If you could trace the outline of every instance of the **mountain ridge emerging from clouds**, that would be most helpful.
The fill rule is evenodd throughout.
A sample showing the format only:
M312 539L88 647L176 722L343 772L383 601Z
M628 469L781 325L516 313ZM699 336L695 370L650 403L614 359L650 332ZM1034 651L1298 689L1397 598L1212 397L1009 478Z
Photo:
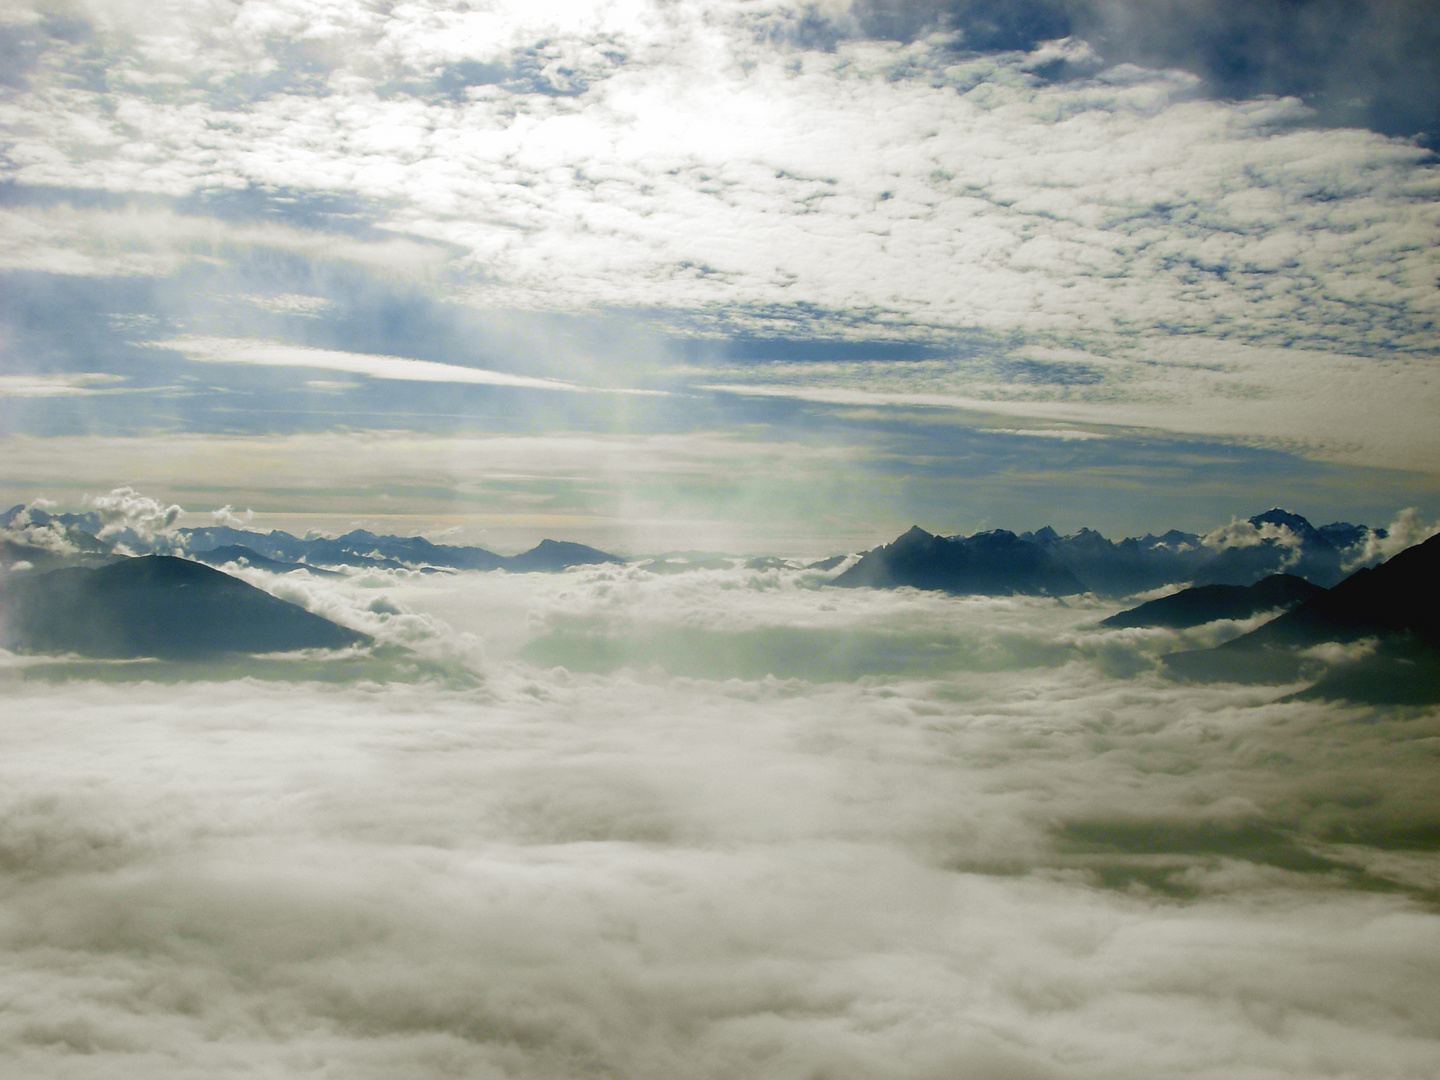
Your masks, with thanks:
M1176 677L1196 681L1281 682L1299 678L1321 678L1300 696L1311 698L1339 697L1379 704L1419 704L1440 701L1440 539L1440 534L1395 555L1377 567L1361 569L1333 588L1324 591L1256 629L1215 648L1166 656L1165 667ZM1346 646L1362 646L1368 641L1373 647L1339 651L1339 660L1327 662L1323 650Z
M1223 585L1198 586L1150 601L1102 620L1100 626L1108 628L1157 628L1184 629L1223 619L1246 619L1267 611L1288 610L1324 591L1322 587L1290 574L1275 574L1249 586Z
M68 561L102 560L121 552L186 556L214 566L235 561L280 574L299 569L322 575L330 568L341 566L390 569L509 570L513 572L558 572L572 566L629 562L626 558L573 542L546 539L533 548L514 556L503 556L481 547L437 544L423 537L376 534L358 529L337 537L312 536L300 537L278 530L267 533L224 526L185 528L147 538L127 528L107 533L102 519L93 512L79 514L51 513L41 508L18 505L0 515L0 552L5 562L28 561L35 565L59 565Z
M1282 572L1327 588L1343 580L1351 569L1377 559L1370 545L1386 537L1386 530L1340 522L1317 527L1299 515L1277 508L1203 535L1177 530L1114 541L1089 528L1065 536L1050 527L1017 534L1003 529L945 537L915 527L893 542L863 553L831 581L835 586L934 589L957 595L1069 595L1087 593L1118 598L1174 584L1246 586ZM297 536L277 530L266 533L227 526L184 528L147 537L128 529L107 530L97 514L54 514L39 508L18 506L0 515L0 560L10 564L23 560L38 568L76 563L96 565L124 554L169 554L217 565L235 562L278 573L302 570L320 575L338 568L557 572L583 565L626 564L661 574L726 565L735 558L710 552L704 558L624 557L574 542L549 539L518 555L503 556L482 547L438 544L419 536L381 535L358 529L337 537ZM757 557L744 563L751 568L832 570L843 566L847 555L814 562Z
M834 580L835 586L887 588L909 586L958 594L1006 595L1067 595L1086 591L1082 582L1043 545L1029 542L1006 530L978 533L970 537L938 537L916 526L888 545L873 550Z
M101 568L71 567L6 581L0 591L0 644L22 652L69 653L108 659L139 658L194 659L228 653L273 653L318 648L333 649L368 643L372 639L200 563L168 556L155 555L120 559Z
M1273 574L1286 573L1325 588L1340 583L1352 568L1366 561L1368 542L1386 537L1384 531L1343 522L1316 527L1301 516L1276 508L1205 536L1177 531L1113 542L1091 528L1064 537L1051 528L1018 534L1002 530L950 537L935 536L916 526L891 544L874 549L833 581L835 585L937 589L957 595L1069 595L1090 592L1103 596L1125 596L1180 582L1207 585L1249 586Z

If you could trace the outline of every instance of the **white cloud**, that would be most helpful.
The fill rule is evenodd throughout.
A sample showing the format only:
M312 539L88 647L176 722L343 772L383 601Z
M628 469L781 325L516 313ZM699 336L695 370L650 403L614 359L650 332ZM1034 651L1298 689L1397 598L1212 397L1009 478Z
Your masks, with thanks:
M1248 520L1233 519L1230 523L1211 531L1201 538L1202 545L1219 549L1256 547L1268 541L1298 551L1304 540L1287 526L1264 522L1258 527Z
M225 259L255 249L289 253L321 262L332 261L355 264L379 275L414 280L432 279L451 256L443 247L401 236L380 236L369 240L276 224L237 224L198 214L183 214L164 208L132 206L121 209L77 208L64 203L49 207L0 207L0 269L82 276L115 275L159 276L174 273L189 262ZM265 298L262 307L313 314L326 302L321 298L289 295ZM258 298L246 295L241 298L257 304Z
M1331 1071L1420 1077L1434 1060L1434 1032L1424 1009L1440 926L1423 890L1437 872L1434 852L1392 850L1434 822L1432 742L1440 717L1271 701L1278 688L1179 687L1149 675L1113 680L1081 642L1142 640L1085 628L1107 610L1028 600L957 601L929 594L816 589L804 574L732 572L665 578L612 568L559 575L374 575L313 585L314 599L484 641L483 684L81 681L56 685L4 666L8 748L0 767L0 855L11 879L1 902L3 1037L33 1075L97 1068L109 1076L300 1074L553 1077L599 1071L628 1076L997 1076L1194 1078L1246 1071L1311 1078L1320 1057ZM640 625L674 635L705 629L715 642L755 640L772 631L872 632L937 664L825 681L739 676L722 653L706 675L673 673L657 656L605 675L546 668L514 659L526 641L568 625L614 641ZM936 636L968 642L967 650L936 650Z
M1299 130L1294 100L1227 103L1196 101L1196 80L1177 73L1119 69L1086 80L1047 84L1028 73L1055 51L964 59L935 41L842 43L834 54L793 50L756 39L757 8L717 2L658 8L641 2L562 10L508 3L470 11L421 2L389 10L322 8L297 2L265 4L266 18L183 5L142 12L103 6L93 12L101 26L125 27L140 55L190 81L185 92L20 95L36 121L18 130L12 156L17 180L184 194L213 184L346 193L384 202L401 228L458 243L484 277L472 294L489 302L561 308L594 303L682 308L780 304L887 315L901 323L1063 334L1218 333L1240 340L1429 350L1428 321L1435 314L1435 175L1418 148L1360 132ZM409 93L458 61L505 67L524 55L529 75L492 74L461 93ZM286 93L213 98L198 80L243 73L300 80ZM320 58L325 94L266 51L278 26Z
M583 393L601 393L664 396L666 391L620 388L593 388L555 379L526 376L480 368L387 355L349 352L293 345L277 341L197 336L193 335L142 343L148 347L172 349L197 362L254 364L262 366L321 368L389 380L455 383Z
M77 554L79 549L60 523L52 521L41 524L32 521L28 508L21 510L6 526L0 526L0 540L26 547L39 549L59 556L69 556ZM28 560L20 560L10 567L15 570L24 569L30 565Z
M253 522L255 515L253 509L247 508L243 514L236 513L232 505L228 504L210 513L214 526L242 529L246 528Z
M980 428L981 433L1002 434L1026 437L1051 438L1066 441L1082 441L1107 438L1108 434L1082 429L1068 428Z
M1353 569L1363 565L1373 565L1423 541L1440 532L1440 520L1425 524L1416 508L1403 509L1385 530L1385 535L1381 536L1374 529L1367 537L1363 550L1346 568Z
M156 534L171 529L185 512L178 504L165 504L126 485L103 495L87 495L84 500L87 507L98 515L103 524L100 535L103 538L129 529L144 539L152 539Z
M123 377L100 373L57 373L53 374L13 375L0 375L0 397L43 397L78 396L114 392L115 384L125 382Z
M321 368L385 379L428 382L463 383L575 392L585 392L587 388L559 380L536 378L478 368L378 354L365 354L290 345L282 342L197 336L189 336L145 343L152 347L177 350L192 360L211 363L236 363L272 366Z
M658 309L672 324L910 338L981 328L1036 348L1061 349L1111 362L1104 384L1058 397L991 386L800 387L814 398L991 407L1038 420L1120 424L1269 442L1331 460L1413 470L1436 460L1432 325L1440 312L1437 172L1421 148L1366 132L1309 129L1297 100L1204 101L1194 76L1125 66L1049 83L1033 71L1061 54L1094 68L1082 42L1043 43L1033 54L958 55L939 36L909 44L843 40L832 54L785 45L807 8L793 4L496 4L466 9L434 0L385 8L276 0L258 6L96 4L84 8L99 32L92 47L55 41L0 114L12 135L10 178L22 183L187 196L231 190L275 193L272 211L330 197L389 228L443 242L352 239L289 225L244 225L167 212L8 208L5 265L71 273L170 273L185 260L264 246L408 275L446 296L489 307ZM114 73L143 71L172 82L112 80L105 92L78 89L72 73L97 60Z

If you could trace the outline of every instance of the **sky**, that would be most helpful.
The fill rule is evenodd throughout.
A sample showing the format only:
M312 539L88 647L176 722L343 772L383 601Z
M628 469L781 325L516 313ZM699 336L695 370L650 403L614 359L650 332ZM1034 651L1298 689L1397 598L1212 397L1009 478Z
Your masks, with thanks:
M1280 504L1321 521L1387 522L1404 506L1440 513L1437 356L1440 18L1429 3L1064 0L814 3L323 2L7 3L0 5L0 425L3 498L71 503L125 484L191 508L243 507L274 528L440 533L514 552L554 533L632 554L678 547L821 555L873 545L917 523L934 532L1092 526L1112 536L1209 527Z

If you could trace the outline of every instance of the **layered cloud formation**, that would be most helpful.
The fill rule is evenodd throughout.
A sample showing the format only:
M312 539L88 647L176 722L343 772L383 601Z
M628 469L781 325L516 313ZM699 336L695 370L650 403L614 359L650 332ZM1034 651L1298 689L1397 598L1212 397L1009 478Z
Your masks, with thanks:
M9 714L0 850L6 872L4 1041L15 1068L40 1076L80 1068L120 1077L340 1071L357 1076L670 1076L1011 1077L1428 1076L1437 1038L1426 1004L1440 955L1432 783L1436 716L1274 700L1285 688L1181 687L1155 675L1154 656L1183 644L1206 645L1241 628L1099 631L1094 622L1112 608L825 589L816 573L700 571L674 578L610 567L555 576L365 574L346 581L266 582L394 643L474 639L417 681L339 683L136 681L124 666L59 685L39 677L64 665L6 662Z
M784 5L406 5L390 10L275 2L228 8L102 4L71 20L16 14L11 32L31 54L32 67L11 99L11 178L23 184L175 197L224 217L228 190L293 193L266 210L282 220L344 232L352 220L449 243L478 279L462 288L474 298L549 307L591 303L706 309L813 311L834 330L855 319L934 327L970 326L1090 339L1160 329L1360 352L1432 348L1421 328L1434 313L1434 179L1419 148L1356 131L1315 131L1297 99L1207 102L1193 76L1109 62L1075 37L1044 44L1023 34L977 52L963 30L894 39L806 37L807 8ZM13 210L62 250L117 242L123 252L167 243L148 222L75 232L65 213ZM247 223L231 243L266 243Z
M734 436L863 446L867 467L951 473L927 507L964 503L968 478L1020 473L1008 491L1063 470L1035 432L1098 445L1071 458L1093 476L1156 454L1151 432L1178 438L1159 454L1178 472L1221 447L1264 447L1292 483L1316 461L1368 471L1324 474L1331 490L1391 491L1381 512L1434 498L1437 228L1431 83L1436 21L1426 4L981 2L732 3L316 4L301 0L135 5L117 2L7 5L0 32L12 61L0 95L6 149L0 205L3 430L46 435L374 430ZM544 392L561 388L668 391L668 402ZM1063 527L1147 528L1088 512ZM1220 482L1231 499L1257 471L1250 459ZM995 521L994 499L952 529ZM910 523L887 512L882 535ZM1050 506L1059 483L1028 502ZM1166 498L1152 477L1143 497Z

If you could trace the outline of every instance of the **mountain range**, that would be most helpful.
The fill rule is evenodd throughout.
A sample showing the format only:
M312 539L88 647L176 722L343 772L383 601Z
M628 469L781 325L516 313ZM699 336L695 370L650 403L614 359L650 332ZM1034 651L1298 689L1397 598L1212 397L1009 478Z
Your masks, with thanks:
M131 532L108 533L94 514L51 514L40 508L17 507L0 516L0 646L24 652L70 652L105 658L153 657L187 659L224 653L266 653L371 643L369 638L283 601L211 566L246 565L276 573L335 574L335 566L406 568L436 573L466 569L553 573L573 566L628 562L659 574L742 566L758 572L782 569L838 572L828 583L842 587L912 587L965 595L1120 595L1181 581L1197 584L1103 620L1103 627L1185 627L1282 611L1257 629L1216 648L1171 654L1162 661L1168 673L1179 679L1282 682L1319 678L1303 695L1394 703L1440 701L1440 535L1410 548L1377 566L1345 572L1373 558L1373 544L1385 532L1344 522L1316 528L1303 518L1277 508L1205 537L1178 532L1112 542L1090 529L1063 537L1050 528L1020 535L1003 529L945 538L916 528L869 552L806 564L766 557L744 561L713 553L678 552L632 561L575 543L547 540L518 556L358 530L333 538L215 527L176 530L148 540Z
M1241 530L1207 536L1176 531L1113 542L1090 528L1065 536L1048 527L1018 534L1005 530L982 531L969 536L937 537L916 526L888 545L874 549L834 579L834 585L937 589L957 595L1067 595L1089 592L1102 596L1121 597L1172 584L1248 586L1282 572L1327 588L1346 578L1349 569L1365 559L1368 540L1385 537L1385 531L1342 522L1316 527L1301 516L1276 508L1248 519Z
M1048 527L1032 532L988 531L966 536L936 536L916 526L891 543L863 553L832 580L837 586L934 588L957 595L1068 595L1086 592L1117 598L1176 583L1249 586L1268 576L1284 572L1327 588L1343 579L1350 568L1365 561L1367 544L1385 531L1341 522L1315 528L1304 517L1276 508L1249 519L1238 532L1205 535L1176 531L1112 541L1090 528L1065 536ZM738 566L742 561L717 553L680 552L633 560L578 543L548 539L520 555L504 556L480 547L438 544L419 536L402 537L355 530L337 537L254 531L226 526L182 528L148 538L129 530L108 531L96 513L53 514L41 508L18 506L0 515L0 563L28 562L36 568L75 564L96 566L119 554L163 554L190 557L216 566L236 562L275 572L298 570L316 573L343 567L400 569L559 572L574 566L628 563L659 574ZM742 563L748 568L835 570L853 557L840 555L810 563L763 557Z
M237 562L276 572L303 570L313 573L340 566L393 569L558 572L573 566L628 562L623 558L582 544L547 539L524 553L506 557L480 547L436 544L423 537L380 535L358 529L337 537L311 536L299 537L277 530L266 533L223 526L183 528L148 538L128 529L108 531L95 513L53 514L41 508L20 505L0 514L0 558L8 564L23 560L37 567L76 563L92 565L121 554L162 554L189 557L213 565Z

